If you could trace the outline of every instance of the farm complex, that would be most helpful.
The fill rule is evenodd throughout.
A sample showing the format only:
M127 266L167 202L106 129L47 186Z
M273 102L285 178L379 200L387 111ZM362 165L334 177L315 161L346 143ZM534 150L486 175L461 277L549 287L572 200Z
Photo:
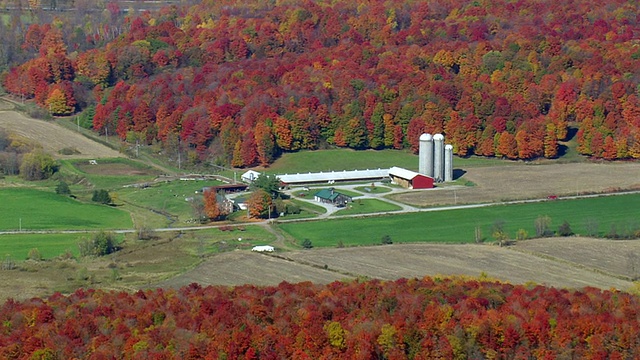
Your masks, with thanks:
M0 359L640 359L640 1L593 1L510 0L392 1L378 0L120 1L1 1L0 22Z

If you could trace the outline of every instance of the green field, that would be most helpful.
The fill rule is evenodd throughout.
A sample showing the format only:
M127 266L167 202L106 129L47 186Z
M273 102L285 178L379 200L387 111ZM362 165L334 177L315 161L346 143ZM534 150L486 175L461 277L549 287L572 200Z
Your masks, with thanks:
M398 150L370 150L358 151L347 149L332 149L316 151L303 151L292 153L285 153L270 166L268 173L277 174L288 174L312 172L349 170L362 170L367 169L388 168L396 166L415 171L418 171L418 156L408 151ZM473 157L465 158L454 157L454 169L469 167L513 164L512 161L490 158Z
M619 235L640 227L640 195L626 195L574 200L564 200L512 205L503 205L480 208L413 213L363 218L338 219L298 223L280 224L281 229L298 239L310 239L316 247L336 246L340 240L345 246L379 244L382 236L389 234L394 242L419 242L466 243L475 241L475 229L479 226L486 241L493 241L492 234L493 225L497 222L504 222L504 229L513 240L517 231L522 228L531 236L535 236L535 220L540 216L549 216L551 220L550 229L556 231L565 219L576 234L588 234L588 227L596 227L595 232L600 236L605 236L615 229Z
M359 191L366 194L378 194L387 193L391 191L391 189L387 187L381 186L362 186L360 187L356 187L355 190Z
M107 171L95 173L83 170L82 166L88 162L88 160L60 160L61 165L60 172L64 175L71 175L79 177L86 178L95 188L111 190L119 188L126 185L148 181L152 181L160 172L146 165L137 162L122 158L115 158L113 159L101 159L95 167L95 169L91 167L85 167L85 169L92 170L102 170L106 168L113 171L111 175Z
M141 207L171 214L183 220L193 217L192 205L191 201L186 200L203 195L195 193L200 191L203 187L220 185L222 182L213 180L209 181L183 181L177 180L171 182L159 183L147 188L129 188L123 189L118 192L120 199Z
M397 211L401 209L399 206L392 204L388 202L376 199L357 199L348 204L346 208L340 210L336 212L336 216L361 214L383 212L388 212Z
M19 230L20 226L24 230L76 230L99 229L125 229L134 227L129 213L116 208L103 205L82 203L71 198L50 192L26 188L0 188L0 202L2 206L2 216L0 216L0 230Z
M91 234L20 234L0 235L0 255L3 259L9 255L14 261L21 261L27 259L28 254L31 249L37 249L44 259L51 259L61 255L67 251L76 257L79 256L79 249L78 244L81 240L90 238ZM121 236L116 237L121 239Z

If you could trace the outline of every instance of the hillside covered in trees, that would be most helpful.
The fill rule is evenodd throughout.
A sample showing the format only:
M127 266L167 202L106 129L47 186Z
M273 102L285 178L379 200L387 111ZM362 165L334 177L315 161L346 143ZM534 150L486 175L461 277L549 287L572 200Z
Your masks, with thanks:
M23 302L7 301L0 309L0 356L4 359L101 359L120 358L139 359L437 359L496 358L525 359L535 358L630 359L640 354L639 299L633 295L589 288L579 291L457 279L424 278L393 281L336 282L326 285L280 283L277 287L201 287L195 284L176 290L150 290L128 293L79 290L68 296L54 295L46 299L33 299Z
M640 4L632 1L616 0L598 4L585 0L557 2L548 0L498 1L362 1L213 1L189 6L170 5L160 11L128 16L125 21L64 35L60 21L29 26L22 47L31 51L34 58L6 72L1 80L6 90L18 96L30 98L56 115L73 114L82 110L95 131L130 141L161 142L170 157L181 146L189 148L191 161L209 161L238 166L268 165L282 152L338 146L357 149L408 148L416 150L419 134L443 132L458 155L496 156L512 159L557 158L558 142L567 138L569 126L576 127L579 153L608 160L640 157L640 26ZM120 14L117 6L108 3L105 16Z

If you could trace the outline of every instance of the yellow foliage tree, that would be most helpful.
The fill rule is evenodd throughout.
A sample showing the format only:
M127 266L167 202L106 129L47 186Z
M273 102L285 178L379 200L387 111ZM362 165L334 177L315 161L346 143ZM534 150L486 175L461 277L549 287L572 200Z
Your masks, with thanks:
M73 108L68 105L66 95L58 88L54 88L51 92L45 102L48 107L51 114L56 115L68 115L73 112Z

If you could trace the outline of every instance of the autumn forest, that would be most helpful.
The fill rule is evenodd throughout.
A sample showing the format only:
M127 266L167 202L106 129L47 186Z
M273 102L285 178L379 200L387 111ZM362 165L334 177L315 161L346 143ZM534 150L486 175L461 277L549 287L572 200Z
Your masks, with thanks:
M282 153L329 148L416 150L421 133L444 133L458 157L476 156L526 160L562 157L564 141L575 141L578 153L598 160L640 159L640 2L613 0L602 3L584 0L427 0L234 0L174 1L156 11L128 11L114 1L95 11L85 0L60 0L43 12L44 1L0 1L0 84L14 102L33 102L49 115L78 117L78 123L102 136L119 137L123 142L157 146L169 160L183 149L192 165L207 163L236 167L270 166ZM550 288L533 284L514 285L485 278L437 277L391 280L364 279L318 284L307 282L264 287L249 285L144 289L133 293L87 289L23 301L8 300L0 306L0 359L487 359L631 359L640 354L640 296L615 290ZM24 4L19 13L7 3Z
M305 1L206 1L192 7L167 6L158 13L145 12L117 23L118 5L107 7L104 23L90 32L76 30L65 38L62 23L32 24L25 33L22 49L33 54L32 59L5 72L1 82L15 96L30 98L55 115L69 115L84 111L94 131L130 141L161 142L168 153L179 144L190 149L193 161L209 160L238 167L270 164L282 152L338 146L356 149L415 148L421 132L444 133L458 156L475 155L513 159L557 158L560 142L576 131L579 153L608 160L640 157L639 46L638 3L617 0L595 8L591 1L522 1Z

